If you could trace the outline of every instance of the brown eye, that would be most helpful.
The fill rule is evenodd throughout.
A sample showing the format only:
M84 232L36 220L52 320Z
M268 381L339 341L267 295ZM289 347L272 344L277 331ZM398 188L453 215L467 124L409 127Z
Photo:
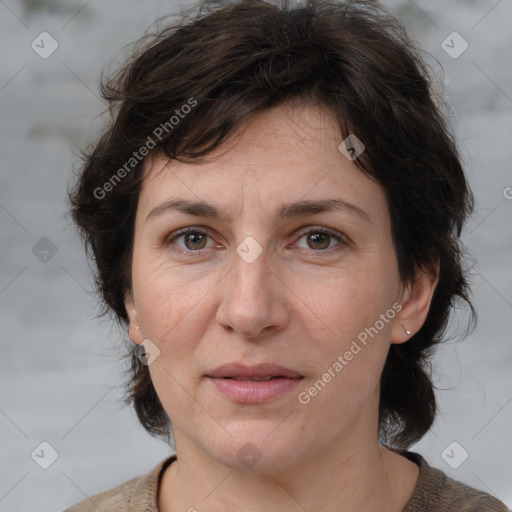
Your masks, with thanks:
M310 233L306 236L309 245L310 242L314 246L309 246L313 249L327 249L329 245L331 239L331 235L326 233L320 232Z
M331 249L339 249L347 245L346 243L340 235L333 233L324 229L317 229L311 230L301 233L300 240L305 239L306 243L306 247L300 247L302 248L309 249L320 252L324 251L327 252ZM332 244L333 240L337 242L336 244Z
M191 253L198 252L206 248L209 236L206 232L196 229L191 229L188 228L181 230L170 236L165 240L164 245L178 252L185 253Z
M190 232L182 235L184 240L184 243L187 249L193 250L197 250L202 249L205 247L207 235L200 232Z

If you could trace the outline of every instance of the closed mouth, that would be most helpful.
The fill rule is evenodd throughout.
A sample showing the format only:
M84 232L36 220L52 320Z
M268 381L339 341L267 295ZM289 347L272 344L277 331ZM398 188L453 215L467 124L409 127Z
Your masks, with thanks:
M248 366L237 362L233 362L221 366L209 372L206 376L212 378L241 380L266 381L276 379L301 379L302 375L295 371L277 364L271 363L264 363Z
M290 377L278 376L263 376L261 377L249 377L251 378L245 377L221 377L224 379L231 379L241 381L254 381L256 382L273 380L278 379L288 378Z

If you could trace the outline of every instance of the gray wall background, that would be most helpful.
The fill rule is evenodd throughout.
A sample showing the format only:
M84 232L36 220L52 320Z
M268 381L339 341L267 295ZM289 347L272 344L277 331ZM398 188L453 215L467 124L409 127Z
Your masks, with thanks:
M0 192L1 252L0 291L1 316L0 399L0 440L1 446L0 511L55 511L149 470L171 452L171 448L147 435L122 401L123 364L118 357L123 337L108 320L98 321L90 270L82 247L66 216L66 192L79 151L92 141L102 123L98 84L100 72L113 62L114 52L137 39L159 16L176 11L180 3L160 1L0 0L0 126L1 184ZM455 131L477 201L477 210L463 237L476 262L473 281L474 301L480 316L478 328L462 343L447 343L437 354L434 379L439 389L440 414L432 431L413 448L452 477L493 494L512 507L512 381L511 377L512 277L510 269L512 190L511 160L512 106L511 56L512 44L512 4L507 0L393 1L383 2L402 18L422 47L433 55L444 69L445 94L453 109ZM59 46L50 56L53 41L41 32L48 32ZM52 448L59 456L47 469L42 469L54 459Z

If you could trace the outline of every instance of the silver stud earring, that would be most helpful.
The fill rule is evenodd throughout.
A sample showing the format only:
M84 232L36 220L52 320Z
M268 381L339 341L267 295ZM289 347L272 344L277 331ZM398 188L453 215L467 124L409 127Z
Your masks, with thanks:
M136 328L135 326L136 330L140 330L140 326L136 326Z
M411 332L412 331L410 331L403 326L402 326L407 336L410 336Z

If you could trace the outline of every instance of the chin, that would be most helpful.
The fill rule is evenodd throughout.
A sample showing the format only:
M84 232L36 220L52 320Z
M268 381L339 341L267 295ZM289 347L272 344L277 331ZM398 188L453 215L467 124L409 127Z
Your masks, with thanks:
M232 437L226 436L227 443L218 445L215 453L210 453L217 461L237 471L263 472L281 472L294 468L299 462L300 454L297 448L303 443L293 442L294 436L289 432L279 432L257 426L253 429L245 428L242 433L235 434L231 432Z

